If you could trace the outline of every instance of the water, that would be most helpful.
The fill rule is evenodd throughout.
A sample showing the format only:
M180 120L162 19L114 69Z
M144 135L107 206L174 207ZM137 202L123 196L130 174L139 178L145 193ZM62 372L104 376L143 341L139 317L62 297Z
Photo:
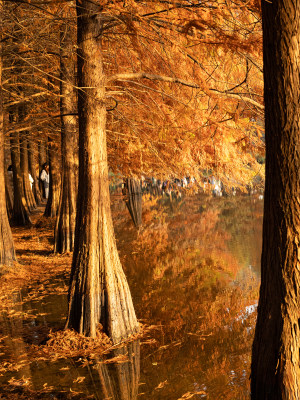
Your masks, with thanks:
M11 300L13 313L2 312L1 331L8 336L2 341L2 360L9 358L24 362L19 371L2 372L1 383L3 387L12 378L18 381L20 385L15 385L17 392L24 393L27 379L31 382L31 389L43 393L41 398L120 399L124 400L145 399L227 399L249 399L249 371L251 359L251 345L255 323L259 281L259 267L261 247L262 203L250 197L224 198L212 198L194 196L185 198L179 202L171 202L167 199L144 199L143 228L136 230L124 205L116 202L113 207L117 242L121 259L128 278L137 315L140 321L153 327L146 338L117 351L112 356L128 354L129 362L118 364L104 364L100 362L83 366L82 360L66 359L51 363L46 360L32 363L26 355L26 342L38 342L44 331L52 327L61 327L66 313L66 294L62 289L56 293L50 292L40 301L35 298L21 303L20 299L28 296L28 291L16 292ZM21 334L24 325L32 327L30 339ZM63 280L55 284L63 286L67 283Z

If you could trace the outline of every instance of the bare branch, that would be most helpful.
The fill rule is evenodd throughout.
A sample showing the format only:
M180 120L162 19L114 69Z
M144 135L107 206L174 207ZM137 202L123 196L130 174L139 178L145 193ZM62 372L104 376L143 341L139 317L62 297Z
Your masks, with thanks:
M189 87L197 89L202 89L199 85L195 83L185 81L178 78L152 74L143 72L138 73L130 73L116 74L111 76L107 78L107 82L118 81L123 81L137 79L144 79L155 80L172 83L177 83ZM247 102L262 110L263 110L265 106L256 101L248 97L245 97L238 94L232 93L225 91L223 92L216 89L209 89L207 90L213 94L219 94L226 97L235 98L245 102Z
M106 82L117 81L127 80L138 79L144 79L155 80L172 83L179 83L179 84L193 88L201 88L196 84L191 82L187 82L178 78L152 74L143 72L139 72L141 73L130 73L116 74L111 76L107 78Z

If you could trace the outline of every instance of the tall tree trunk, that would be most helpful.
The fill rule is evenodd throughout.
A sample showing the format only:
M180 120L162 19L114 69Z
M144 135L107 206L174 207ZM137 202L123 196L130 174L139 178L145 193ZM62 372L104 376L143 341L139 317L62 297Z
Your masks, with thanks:
M28 152L27 139L25 135L26 134L22 134L20 140L20 166L22 174L24 195L30 212L36 208L36 204L29 178L28 157Z
M40 178L40 174L43 168L44 163L48 162L47 152L46 147L46 142L45 138L42 137L38 142L38 154L39 172L39 176ZM39 182L39 188L43 198L45 199L45 194L43 182L39 179L38 184Z
M64 253L65 252L73 251L75 232L76 208L78 177L78 133L77 120L75 115L77 112L77 100L75 86L75 61L73 55L72 27L67 23L61 35L61 82L60 86L61 98L61 135L62 157L62 183L59 210L55 229L54 252Z
M39 187L38 177L39 173L39 168L37 168L37 161L36 156L37 154L36 143L34 143L32 139L28 141L28 157L29 171L33 179L33 192L35 199L37 205L40 205L42 200L42 196Z
M88 336L95 337L98 324L101 323L105 331L115 343L138 331L139 327L135 314L129 289L119 258L115 239L110 207L106 138L105 76L103 70L101 44L101 9L99 4L86 0L78 0L77 6L78 22L78 74L80 90L78 96L79 124L79 185L74 249L69 292L69 309L66 327L71 328Z
M13 206L13 202L10 189L9 188L9 184L6 175L5 176L5 189L6 205L8 218L11 218L12 214Z
M266 182L264 208L262 264L262 274L256 331L253 345L251 395L253 400L293 400L300 399L300 253L299 249L300 239L300 182L299 177L300 155L300 73L300 59L299 55L300 43L300 2L296 0L262 1L263 23L265 110L266 160Z
M0 0L0 234L0 265L11 265L16 259L13 240L7 214L5 192L5 174L4 151L4 135L3 124L2 81L2 28L3 2Z
M61 185L60 162L59 153L58 149L58 145L53 140L49 140L49 174L50 178L49 195L44 214L44 216L49 217L55 217L58 215L60 192Z
M11 220L13 224L21 226L31 225L30 212L26 200L24 193L23 180L23 176L21 171L20 162L19 134L14 131L11 135L11 157L13 172L14 199L14 200Z

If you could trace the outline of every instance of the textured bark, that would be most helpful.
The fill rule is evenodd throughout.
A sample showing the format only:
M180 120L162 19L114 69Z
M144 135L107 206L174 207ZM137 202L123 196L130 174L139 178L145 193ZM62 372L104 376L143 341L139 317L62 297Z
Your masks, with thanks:
M24 193L23 176L20 165L20 156L19 141L19 137L18 133L11 133L11 157L13 172L13 176L14 198L13 207L11 220L14 225L22 226L31 225L30 212L26 200Z
M4 153L4 136L3 125L2 84L2 43L1 39L2 27L2 19L1 21L3 2L0 0L0 265L11 265L16 259L12 235L8 219L6 206L5 189L5 176Z
M10 189L9 190L9 185L5 174L5 190L6 206L8 218L11 218L12 214L13 206L13 202Z
M38 142L38 153L39 173L39 177L43 167L44 163L48 162L47 152L46 148L47 148L45 139L43 138L41 138ZM39 179L39 188L42 195L42 198L45 199L45 194L43 182Z
M271 2L262 1L264 48L265 119L266 147L266 180L263 229L262 276L257 322L253 346L251 394L253 400L293 400L300 399L300 361L299 357L300 343L300 253L299 249L300 239L300 182L299 177L300 155L300 134L299 130L300 110L300 23L300 2L296 0L279 0Z
M77 111L77 99L75 87L75 61L72 56L73 49L72 28L67 23L61 35L61 83L60 87L61 97L61 134L62 156L62 183L59 210L55 229L54 252L62 253L73 251L74 245L77 195L78 181L78 128L75 114Z
M28 158L28 152L27 139L24 134L22 134L20 140L20 166L22 175L24 195L28 206L29 211L31 211L35 209L36 208L36 204L35 200L29 179L29 170L28 165L29 167Z
M45 209L44 216L49 217L55 217L58 215L60 192L61 185L60 162L59 153L57 144L51 140L49 140L49 169L50 183L48 200Z
M38 176L39 172L38 173L39 168L37 168L36 153L37 155L36 145L32 140L28 140L28 157L29 171L34 181L33 184L33 192L35 199L37 205L40 205L42 200L42 195L39 188Z
M80 90L78 96L79 124L79 183L74 250L73 256L69 294L69 312L66 326L86 335L95 337L98 324L101 323L105 331L115 343L138 331L139 327L135 314L129 289L119 258L115 240L110 205L106 141L105 77L103 71L101 45L101 6L87 0L78 0L77 8L78 18L78 74Z

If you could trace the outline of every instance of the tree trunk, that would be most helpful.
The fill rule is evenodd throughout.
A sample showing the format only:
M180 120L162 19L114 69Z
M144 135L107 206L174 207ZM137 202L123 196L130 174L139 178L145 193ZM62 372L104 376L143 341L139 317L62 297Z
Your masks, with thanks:
M39 168L36 166L38 165L36 159L36 145L32 140L28 140L28 155L29 171L33 179L33 192L35 199L37 205L40 205L42 200L42 196L39 187L38 177L39 173Z
M5 189L6 205L8 218L10 219L12 215L13 206L12 195L11 197L11 192L8 185L9 185L7 181L6 174L5 176Z
M36 204L29 178L28 157L28 152L27 139L24 134L22 134L20 140L20 165L22 176L23 181L23 185L24 195L30 212L36 208Z
M61 96L61 134L62 156L62 183L59 210L55 229L54 252L62 253L73 251L75 232L76 207L78 180L78 133L77 120L75 115L77 111L77 100L75 86L75 60L73 60L73 54L72 27L67 23L65 29L62 33L61 38L61 82L60 86Z
M46 142L44 138L41 138L38 142L38 153L39 173L39 178L44 164L45 163L49 161L47 159ZM38 184L39 182L39 188L42 195L42 198L45 199L45 194L43 182L39 179Z
M11 265L16 259L13 240L7 214L5 192L5 175L4 152L4 137L3 124L2 81L2 36L2 19L1 19L3 7L3 2L0 0L0 233L0 265Z
M49 217L56 217L58 214L59 203L61 183L60 164L59 154L58 149L58 145L53 141L49 139L49 174L50 178L49 195L44 214L44 216Z
M279 0L271 2L262 2L263 23L265 110L266 160L266 182L264 208L262 264L262 274L256 331L253 345L251 395L253 400L293 400L300 399L300 254L299 248L300 238L300 183L299 176L300 154L300 134L299 130L300 110L300 59L299 55L300 41L300 2L293 0Z
M31 225L30 212L26 200L24 193L23 180L23 176L21 171L20 162L19 136L19 135L16 131L11 134L11 157L13 172L14 201L11 220L14 225L22 226Z
M71 328L88 336L95 337L98 324L101 323L105 331L115 343L138 331L139 327L135 314L129 289L119 258L115 239L110 207L106 138L105 76L103 71L101 45L101 6L87 0L78 0L77 6L78 22L78 74L80 91L78 97L79 123L79 184L74 251L73 256L69 294L69 313L66 327Z

